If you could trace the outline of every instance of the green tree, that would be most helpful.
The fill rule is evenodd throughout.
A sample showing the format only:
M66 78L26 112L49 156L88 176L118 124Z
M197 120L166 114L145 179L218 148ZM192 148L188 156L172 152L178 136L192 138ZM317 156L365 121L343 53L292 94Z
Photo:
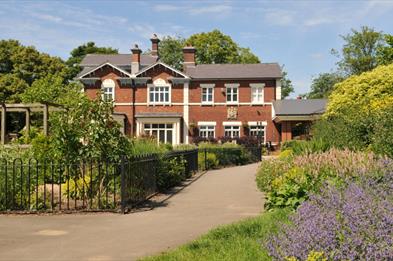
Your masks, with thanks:
M185 44L185 39L180 37L176 37L166 36L161 40L159 44L160 52L160 59L165 63L175 68L175 69L182 70L183 57L182 50Z
M378 65L377 58L377 51L383 44L383 36L381 32L378 32L373 29L363 25L359 31L352 29L350 34L344 35L346 36L341 36L345 43L341 51L341 60L337 63L341 71L348 75L356 75L374 69ZM332 53L340 57L339 52L333 49Z
M5 75L0 75L0 103L3 103L8 102L13 103L20 102L21 100L21 93L22 93L28 88L28 84L25 81L14 74L3 74Z
M383 65L385 65L393 63L393 35L385 34L384 37L384 39L386 43L386 45L382 46L377 49L377 58L378 64Z
M182 69L183 57L182 48L187 45L191 45L195 47L197 51L196 54L196 63L203 64L219 63L223 64L232 63L259 63L260 59L247 48L240 47L237 43L234 42L230 36L224 34L218 30L214 30L206 33L199 33L191 35L188 39L186 39L179 37L169 37L171 36L164 37L160 44L160 59L165 63L177 69Z
M78 101L81 96L84 95L81 91L82 86L78 83L74 82L70 83L65 83L63 78L58 75L49 75L33 82L33 84L29 87L26 90L21 96L24 102L38 102L42 103L49 102L67 105L71 105Z
M290 93L294 92L294 90L292 82L288 77L287 73L283 68L282 72L281 87L281 98L283 99L289 96L290 94Z
M224 34L217 29L210 32L206 32L194 34L189 37L186 41L186 45L191 45L195 47L197 51L196 56L196 62L200 64L208 64L215 63L219 64L232 63L237 63L241 62L241 54L245 53L247 57L251 56L249 50L243 50L234 42L230 36Z
M77 74L81 71L81 67L79 65L83 58L88 54L116 54L118 53L118 49L114 49L110 47L99 47L93 42L89 42L87 43L79 46L75 48L70 52L71 56L67 59L66 64L68 67L68 73L66 77L67 79L71 80L75 78Z
M379 111L389 104L393 104L393 64L391 65L383 66L379 66L373 70L359 75L352 76L341 82L335 85L335 88L329 97L329 101L327 109L327 115L338 115L350 108L356 108L359 114L364 112L373 111Z
M251 64L260 63L260 59L254 54L251 52L250 48L247 48L239 47L238 51L239 55L239 60L238 62L242 64Z
M308 99L310 99L327 98L333 90L335 84L340 82L344 80L344 77L338 73L336 72L332 72L334 73L322 73L312 79L311 90L310 92L305 95Z
M67 68L61 59L57 57L52 57L47 54L38 52L34 47L21 45L17 40L0 40L0 79L2 91L0 96L3 101L12 102L20 102L20 96L25 90L29 86L35 81L40 79L49 74L56 74L63 78L67 71Z

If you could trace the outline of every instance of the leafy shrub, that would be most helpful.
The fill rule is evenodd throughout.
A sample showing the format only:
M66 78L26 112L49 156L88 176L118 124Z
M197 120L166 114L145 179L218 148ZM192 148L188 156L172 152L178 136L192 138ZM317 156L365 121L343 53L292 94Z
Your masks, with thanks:
M198 167L200 170L213 169L217 168L219 165L219 160L218 162L216 155L213 153L209 153L211 152L206 153L206 162L205 159L205 154L203 151L198 153Z
M157 187L159 191L164 191L174 186L178 185L185 179L186 171L185 166L186 162L183 157L175 157L169 160L164 157L159 161L159 166L157 172Z
M295 208L306 199L309 193L317 191L326 179L334 180L338 184L364 177L379 175L389 169L393 169L393 162L384 158L381 158L372 153L360 152L354 152L347 150L342 150L332 149L324 153L310 154L299 156L293 158L281 158L263 161L258 172L256 180L259 190L266 192L266 209L289 207Z
M313 139L309 141L301 140L293 140L284 142L280 149L284 150L284 151L289 149L292 151L293 155L299 155L315 153L323 152L327 151L330 147L328 143L321 139Z
M271 237L266 244L272 257L279 260L290 257L306 261L308 254L313 251L323 252L330 260L393 260L393 201L386 200L383 195L373 195L368 188L367 184L357 184L349 181L343 189L339 189L331 185L326 186L320 191L320 195L312 194L309 199L300 206L295 215L291 217L292 225L283 224L282 233Z

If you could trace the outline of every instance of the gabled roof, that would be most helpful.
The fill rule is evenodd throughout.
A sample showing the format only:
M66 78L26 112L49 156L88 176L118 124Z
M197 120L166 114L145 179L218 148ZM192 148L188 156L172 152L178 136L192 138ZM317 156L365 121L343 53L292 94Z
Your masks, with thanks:
M119 66L130 66L131 64L131 54L87 54L83 59L80 64L80 66L85 67L90 67L97 66L104 63L108 62L114 65ZM157 57L152 56L150 55L142 54L141 57L141 65L149 65L154 63L157 61Z
M281 78L282 74L281 67L276 63L261 63L257 64L201 64L194 66L187 67L186 74L195 79L249 79L272 78Z
M189 76L178 70L177 70L170 66L160 61L157 62L141 70L137 73L134 75L137 77L148 71L156 66L157 66L161 65L178 74L184 77L185 78L189 78Z
M84 68L81 73L78 74L76 78L79 79L80 79L89 74L105 66L109 66L128 76L131 77L131 74L128 72L108 62L106 62L98 66L94 67L90 67Z
M279 100L273 101L273 105L275 113L275 115L280 116L304 116L322 114L325 112L327 104L327 99L291 99L287 100Z

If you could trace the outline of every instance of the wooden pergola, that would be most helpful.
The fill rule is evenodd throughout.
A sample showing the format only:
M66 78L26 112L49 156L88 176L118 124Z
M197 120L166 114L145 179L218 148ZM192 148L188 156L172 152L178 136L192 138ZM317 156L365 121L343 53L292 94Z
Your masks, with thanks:
M49 135L48 134L48 127L49 111L55 111L64 110L63 106L58 104L52 103L28 103L24 104L24 103L11 104L1 103L1 127L0 142L3 146L6 141L6 130L7 132L6 124L7 126L6 118L7 112L25 112L26 122L26 134L30 133L30 118L31 112L43 112L43 131L45 136Z

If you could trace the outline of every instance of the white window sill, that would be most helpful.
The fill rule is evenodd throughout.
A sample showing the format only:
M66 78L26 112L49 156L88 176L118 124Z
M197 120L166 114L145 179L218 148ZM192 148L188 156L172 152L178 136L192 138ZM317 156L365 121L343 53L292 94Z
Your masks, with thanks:
M148 106L171 106L171 103L148 103Z
M213 106L214 104L214 102L201 102L201 106Z
M251 105L264 105L264 102L251 102Z
M226 102L227 105L239 105L239 102Z

